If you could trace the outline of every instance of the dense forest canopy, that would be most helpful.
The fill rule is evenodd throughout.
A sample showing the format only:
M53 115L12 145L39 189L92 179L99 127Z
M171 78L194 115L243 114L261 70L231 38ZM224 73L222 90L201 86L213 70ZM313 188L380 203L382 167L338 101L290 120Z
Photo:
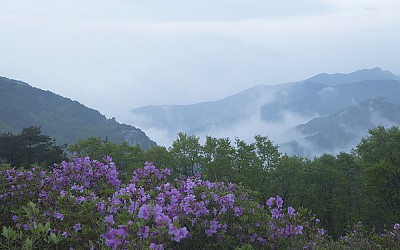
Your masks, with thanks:
M103 159L109 155L116 164L123 178L127 178L131 172L140 167L147 161L151 161L157 166L170 168L173 177L192 176L200 172L204 178L213 181L233 182L249 190L261 201L277 194L285 200L284 206L303 207L308 208L320 218L323 226L334 238L343 235L348 227L360 222L367 226L382 230L387 225L400 219L400 167L400 132L398 127L387 128L380 126L369 131L369 136L362 139L355 149L350 153L343 152L337 155L326 154L310 159L291 155L281 154L278 147L266 136L256 135L253 142L249 143L237 138L233 141L227 138L215 138L208 135L202 145L199 137L180 133L170 148L155 146L146 151L137 146L131 146L126 143L117 144L104 139L93 137L82 140L68 147L68 155L82 157L89 155L93 159ZM50 137L41 135L40 128L32 127L22 130L21 134L3 133L0 138L0 156L3 161L12 165L26 167L30 164L44 162L49 164L64 159L65 155Z

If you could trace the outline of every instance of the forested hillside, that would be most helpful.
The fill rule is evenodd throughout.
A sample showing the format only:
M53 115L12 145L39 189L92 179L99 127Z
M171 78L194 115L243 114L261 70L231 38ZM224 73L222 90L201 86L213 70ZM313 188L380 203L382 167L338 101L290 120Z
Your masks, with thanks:
M78 102L58 95L51 92L32 87L26 83L1 77L0 78L0 132L11 132L16 133L20 132L23 128L31 126L37 126L41 127L43 133L52 137L60 144L71 144L91 136L100 137L118 143L125 141L132 145L139 144L143 149L147 149L156 144L149 139L143 131L132 126L118 123L114 118L108 119L97 111L86 107Z

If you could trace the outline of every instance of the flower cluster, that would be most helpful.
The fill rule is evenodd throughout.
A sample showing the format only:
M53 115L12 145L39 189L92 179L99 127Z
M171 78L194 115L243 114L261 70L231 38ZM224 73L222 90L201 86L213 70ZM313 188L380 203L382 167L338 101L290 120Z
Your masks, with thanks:
M265 205L259 203L246 192L232 183L212 182L202 179L200 175L171 180L169 169L160 170L147 161L144 167L134 171L128 183L122 183L112 159L108 157L102 162L85 157L54 165L48 169L37 167L30 170L0 169L0 212L2 216L3 233L0 237L0 247L11 248L22 248L20 244L35 240L34 244L40 248L48 248L53 244L58 248L87 248L98 249L108 247L115 249L204 249L231 248L249 246L254 249L273 249L314 248L326 242L325 231L318 227L319 220L311 217L305 212L286 205L280 196L272 197L266 201ZM396 223L390 237L397 241L400 228Z
M65 161L47 168L35 167L30 170L7 169L0 171L0 209L2 216L2 225L11 227L21 231L28 236L35 232L35 225L51 222L51 233L62 235L65 239L65 245L74 245L74 237L84 238L96 233L87 231L92 228L89 221L93 222L100 218L100 214L94 214L96 201L101 200L115 192L120 186L121 182L118 177L118 172L111 158L107 158L102 162L86 158L76 158L70 162ZM84 214L90 215L93 217L81 216ZM105 231L101 228L96 229L100 231Z
M101 236L106 240L106 245L115 249L122 247L135 249L143 245L152 246L157 246L158 249L166 248L181 248L194 247L196 243L201 247L215 248L229 235L229 244L237 246L250 244L255 248L265 248L278 246L289 240L307 242L309 234L303 234L304 229L310 230L306 220L291 207L283 210L283 201L279 196L269 199L266 207L249 198L248 194L242 191L232 183L202 181L200 174L190 178L183 178L168 182L169 170L159 170L150 163L146 163L145 168L135 170L130 183L116 191L105 204L100 201L97 206L99 211L105 217L104 223L107 228L107 232ZM126 232L121 233L120 226L125 228Z

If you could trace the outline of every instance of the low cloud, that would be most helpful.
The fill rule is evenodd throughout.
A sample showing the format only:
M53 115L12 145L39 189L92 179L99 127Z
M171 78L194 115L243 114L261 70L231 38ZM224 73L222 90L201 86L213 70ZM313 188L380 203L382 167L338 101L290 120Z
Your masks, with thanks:
M281 114L283 118L280 122L268 122L264 121L259 113L252 115L247 118L235 123L228 127L216 128L215 129L206 131L201 134L202 136L209 135L216 137L228 137L232 139L236 137L249 142L254 140L254 136L258 134L265 136L267 136L277 144L282 143L288 140L292 140L293 138L297 138L299 135L294 132L289 132L289 129L299 124L307 122L311 117L302 116L296 113L290 112L284 112Z
M274 142L274 144L281 144L288 141L300 138L302 135L290 129L299 124L304 123L313 118L308 116L303 116L293 112L283 112L282 115L283 119L278 122L267 122L262 119L261 115L258 111L256 114L250 115L238 121L223 127L215 126L209 126L204 130L195 132L194 134L199 137L203 144L206 136L210 136L219 138L226 137L230 138L232 142L236 136L237 137L249 143L254 141L254 136L260 134L258 135L266 136ZM170 147L176 138L178 132L188 132L186 131L172 131L158 127L151 127L137 126L140 128L152 139L156 141L160 145ZM143 124L136 118L136 124Z
M336 91L338 90L333 87L326 87L322 89L319 93L320 96L325 97L326 97L332 94L338 92Z

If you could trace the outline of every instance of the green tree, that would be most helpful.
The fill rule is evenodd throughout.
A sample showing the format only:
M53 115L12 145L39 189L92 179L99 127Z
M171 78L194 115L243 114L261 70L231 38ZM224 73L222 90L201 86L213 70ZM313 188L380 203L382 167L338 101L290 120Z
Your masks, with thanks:
M172 143L172 146L169 151L174 160L174 169L180 174L186 176L193 176L197 172L201 171L201 146L199 142L199 138L193 135L189 136L185 133L180 132L177 139Z
M41 133L41 128L36 126L31 126L23 129L19 135L15 135L10 132L4 133L0 136L0 158L6 159L4 160L13 166L22 166L26 168L30 167L33 163L44 163L49 164L61 161L66 158L63 148L66 146L61 147L57 145L54 139Z
M387 129L383 126L379 126L369 131L369 136L363 138L357 146L355 151L361 158L364 173L363 177L365 192L365 200L366 204L369 208L368 215L368 222L372 224L379 225L387 224L400 219L400 132L399 128L395 126Z
M229 138L215 138L207 135L204 145L202 146L203 158L202 165L205 178L216 181L222 181L228 179L232 180L234 172L232 167L235 154L235 150L232 146Z
M254 136L255 140L256 152L258 157L261 162L263 169L267 171L274 167L279 161L280 157L280 153L278 149L279 148L276 144L275 146L272 141L266 136L256 135L255 138Z
M20 149L20 145L18 136L13 134L12 132L5 132L7 133L2 133L0 136L0 161L1 159L5 162L11 165L11 166L15 166L18 160L18 154Z
M340 200L337 201L342 204L340 213L342 215L339 217L340 221L340 227L351 226L362 220L362 208L363 210L362 201L362 176L363 172L361 167L359 163L359 158L356 157L356 155L342 152L336 156L336 167L339 172L341 172L345 179L342 186L342 195Z
M305 191L307 195L305 197L304 205L316 213L323 223L323 227L326 229L335 237L342 233L347 223L343 219L343 214L346 210L347 203L345 203L347 197L346 188L347 183L345 174L338 169L336 157L328 154L323 155L314 159L306 169L305 176L306 180L305 184L307 188Z
M266 171L263 170L263 165L257 155L255 143L248 143L238 138L235 138L234 146L235 150L235 155L233 165L235 175L233 179L234 182L239 183L250 189L254 191L260 192L263 190L262 183L265 176Z
M154 146L144 152L144 156L143 158L147 161L151 162L158 168L162 169L166 168L171 169L173 165L174 160L170 153L165 147L161 146Z
M98 137L90 137L86 139L81 140L76 143L69 146L67 150L71 153L76 153L77 156L82 157L88 156L92 158L92 159L101 160L108 156L112 158L119 170L123 172L122 175L128 175L130 171L139 167L143 166L145 162L144 157L144 151L138 145L132 146L125 142L118 144L112 142L108 140L103 140Z
M99 137L90 137L83 140L79 140L77 143L73 144L68 147L68 151L71 153L76 153L78 157L82 157L89 156L93 159L101 160L102 159L108 154L107 150L105 146L105 142Z
M283 155L276 164L274 164L275 167L271 169L266 173L268 181L264 181L263 185L266 191L269 195L268 196L280 195L285 202L285 207L287 205L300 207L302 202L304 198L304 180L303 175L305 159L295 156Z
M249 144L243 140L242 140L237 137L236 137L234 142L235 150L234 168L237 172L239 174L243 174L244 172L249 170L249 169L257 164L257 155L255 151L255 146L253 143Z

